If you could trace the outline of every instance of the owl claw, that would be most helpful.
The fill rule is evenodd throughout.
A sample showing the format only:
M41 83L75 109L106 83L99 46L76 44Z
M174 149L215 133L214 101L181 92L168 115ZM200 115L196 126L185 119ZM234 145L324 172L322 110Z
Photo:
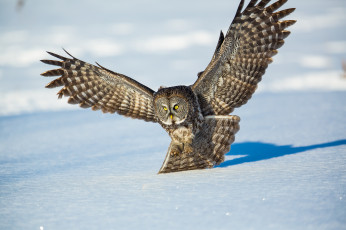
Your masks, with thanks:
M191 154L193 151L193 149L191 145L187 143L182 144L184 145L173 145L170 152L171 154L171 156L176 156L182 153L189 154Z
M176 156L180 154L180 152L176 151L171 151L171 155L174 156Z
M176 156L180 154L182 152L177 148L172 148L171 152L171 156Z
M189 154L193 152L193 149L191 145L185 145L184 148L184 152L187 154Z

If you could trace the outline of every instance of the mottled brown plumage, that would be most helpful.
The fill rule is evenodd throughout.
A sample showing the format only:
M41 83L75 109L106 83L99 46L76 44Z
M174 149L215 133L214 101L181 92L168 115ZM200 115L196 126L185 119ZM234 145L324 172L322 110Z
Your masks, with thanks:
M111 113L116 113L130 117L158 123L167 131L172 140L165 159L159 173L173 172L187 170L209 168L219 164L224 161L224 156L229 150L235 134L239 129L239 117L228 115L236 108L246 103L255 91L273 57L284 43L284 39L291 33L286 28L296 22L292 20L281 21L281 19L293 12L293 8L280 11L275 11L287 2L287 0L279 0L268 6L269 0L251 0L243 11L244 0L241 0L234 19L225 35L221 32L214 54L209 64L204 71L198 73L198 78L192 86L178 86L166 88L162 87L156 92L129 77L109 70L101 66L91 65L76 58L66 52L71 58L67 58L50 52L47 53L61 60L41 60L47 64L59 66L60 68L43 72L42 76L61 76L48 84L46 88L63 87L58 93L59 97L65 96L69 97L68 103L78 104L83 108L90 108Z
M234 109L246 103L255 91L258 83L261 79L267 67L272 61L272 57L277 53L277 49L281 47L284 43L284 39L291 33L284 29L296 22L292 20L278 21L282 18L293 12L295 9L289 9L273 13L274 11L283 5L288 0L280 0L267 7L265 7L271 0L262 0L256 6L257 0L251 0L245 10L241 12L244 2L242 0L239 6L234 19L225 37L222 32L216 49L212 59L208 66L199 77L192 87L198 96L202 105L202 110L205 115L213 114L224 115L231 113Z
M171 154L173 142L171 142L165 159L159 173L165 173L179 171L198 169L209 168L218 165L224 161L224 154L230 151L230 146L233 142L235 138L235 134L239 129L239 124L240 118L237 116L207 116L200 129L193 140L192 145L193 151L189 153L185 152L178 154Z
M90 64L77 59L69 54L72 58L66 58L48 51L49 54L62 60L63 61L47 60L42 60L43 63L60 66L62 68L47 71L41 74L43 76L62 76L49 83L46 87L49 88L64 86L58 93L59 98L65 95L69 97L68 103L73 104L78 104L83 108L87 108L91 107L94 110L101 110L105 113L118 113L125 116L156 122L152 103L154 91L132 79L126 76L109 70L101 66L99 67Z

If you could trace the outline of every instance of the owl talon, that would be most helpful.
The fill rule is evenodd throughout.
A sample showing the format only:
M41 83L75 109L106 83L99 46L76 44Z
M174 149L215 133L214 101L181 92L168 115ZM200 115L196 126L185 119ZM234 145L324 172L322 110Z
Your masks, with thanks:
M176 156L180 154L181 152L179 148L177 147L179 146L173 146L171 150L171 156Z
M193 149L191 145L185 145L184 148L184 152L187 154L189 154L193 152Z

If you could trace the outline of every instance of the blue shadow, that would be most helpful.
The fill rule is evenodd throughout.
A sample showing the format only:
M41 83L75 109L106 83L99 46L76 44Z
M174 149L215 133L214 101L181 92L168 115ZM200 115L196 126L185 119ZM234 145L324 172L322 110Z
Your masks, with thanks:
M252 162L269 159L286 155L294 154L302 152L319 148L324 148L338 146L342 145L346 145L346 139L325 143L307 146L298 147L294 147L291 145L285 145L279 146L274 144L258 142L252 142L236 143L231 146L231 151L225 155L245 155L244 157L236 158L237 159L228 160L219 165L218 167L226 167L230 166L244 163L248 162Z

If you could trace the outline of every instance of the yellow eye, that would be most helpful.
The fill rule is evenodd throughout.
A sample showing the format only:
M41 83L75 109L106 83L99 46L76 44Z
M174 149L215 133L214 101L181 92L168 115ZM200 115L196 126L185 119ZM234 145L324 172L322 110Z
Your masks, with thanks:
M163 107L163 108L166 112L168 110L167 107Z
M180 106L176 105L174 106L174 110L177 110L179 107Z

